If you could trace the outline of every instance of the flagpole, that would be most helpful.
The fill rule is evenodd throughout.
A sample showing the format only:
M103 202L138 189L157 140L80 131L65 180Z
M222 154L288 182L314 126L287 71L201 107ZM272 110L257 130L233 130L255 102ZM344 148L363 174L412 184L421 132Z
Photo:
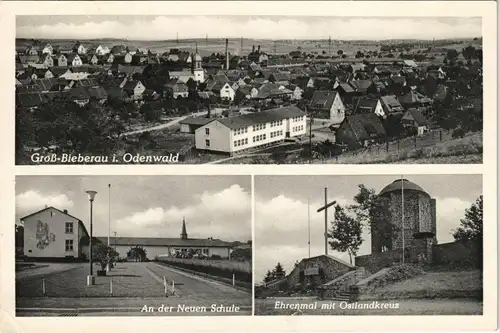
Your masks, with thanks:
M108 184L108 247L110 247L110 243L111 223L111 184Z
M404 265L405 261L405 216L404 207L405 209L404 202L404 187L403 183L404 183L403 179L403 175L401 175L401 194L402 218L402 251L403 249L402 262Z
M310 258L310 200L308 197L308 258Z

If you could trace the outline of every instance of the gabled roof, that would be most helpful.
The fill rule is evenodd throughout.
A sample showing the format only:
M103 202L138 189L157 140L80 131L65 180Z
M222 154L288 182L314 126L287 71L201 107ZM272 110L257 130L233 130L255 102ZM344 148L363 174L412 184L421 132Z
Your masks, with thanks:
M251 126L255 124L260 124L285 119L301 116L305 116L307 114L296 106L293 105L259 112L250 113L238 116L219 119L215 120L220 122L226 126L231 129L236 129Z
M426 126L430 124L430 123L422 113L419 109L413 108L412 108L408 110L406 115L405 116L406 118L409 114L417 124L419 126Z
M366 92L373 82L370 80L353 80L355 81L351 81L350 83L354 88L357 92Z
M383 96L380 98L382 103L383 107L385 107L387 111L392 112L401 112L404 110L402 106L395 95L386 95L388 96Z
M124 85L123 90L128 91L133 91L135 88L140 82L139 80L132 80L130 81L129 81Z
M386 131L378 116L374 113L367 113L365 114L358 114L346 116L344 122L347 122L350 126L356 137L358 141L366 140L374 137L380 137L386 135Z
M70 92L69 91L70 99L74 100L78 100L87 99L90 97L88 93L84 87L78 87L71 89Z
M23 93L19 94L16 94L16 106L32 108L30 107L36 107L42 105L45 101L40 93Z
M429 98L415 91L412 90L410 91L404 95L399 97L399 100L401 104L425 103L429 103L433 101Z
M339 85L339 87L347 93L351 93L355 92L354 88L348 83L346 82L340 82Z
M106 99L108 98L108 94L104 88L100 86L96 86L98 87L87 87L87 92L90 97L99 100Z
M193 247L213 247L232 248L232 244L228 242L217 239L206 238L208 239L192 238L185 239L177 238L163 238L141 237L110 237L110 244L114 244L124 246L154 246ZM107 243L107 237L97 237L102 243Z
M321 109L322 110L330 110L332 106L336 96L338 93L334 91L320 90L318 90L314 92L314 93L309 104L311 108Z

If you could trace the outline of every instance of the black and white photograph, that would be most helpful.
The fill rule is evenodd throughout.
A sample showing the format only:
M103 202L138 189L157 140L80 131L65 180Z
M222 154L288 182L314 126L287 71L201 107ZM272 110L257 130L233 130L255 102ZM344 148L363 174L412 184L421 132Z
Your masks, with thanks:
M331 176L255 176L255 315L483 315L483 201L482 176L478 174L460 175L427 174L423 175L353 175ZM495 218L487 223L497 224Z
M151 16L139 15L17 15L16 20L15 83L16 165L61 164L351 164L399 163L418 164L481 164L483 148L483 40L481 17L407 17L204 15Z
M15 268L16 316L171 316L252 315L252 237L251 214L251 180L248 176L17 176L16 181Z

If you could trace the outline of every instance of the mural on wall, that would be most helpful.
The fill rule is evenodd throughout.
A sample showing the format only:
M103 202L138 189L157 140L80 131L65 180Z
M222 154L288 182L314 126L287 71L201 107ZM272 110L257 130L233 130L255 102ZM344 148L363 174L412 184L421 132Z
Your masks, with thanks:
M48 224L43 222L40 219L37 223L37 231L36 233L37 245L36 245L38 249L42 250L49 246L51 242L55 242L55 234L49 232L49 228Z

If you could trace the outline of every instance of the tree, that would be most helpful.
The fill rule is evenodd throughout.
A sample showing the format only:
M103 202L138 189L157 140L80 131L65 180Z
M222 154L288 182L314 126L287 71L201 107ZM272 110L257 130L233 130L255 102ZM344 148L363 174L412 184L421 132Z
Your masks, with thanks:
M465 216L460 222L460 227L453 232L453 236L456 241L478 241L482 242L483 234L483 197L481 194L476 200L471 206L471 207L465 210Z
M101 270L105 270L107 265L112 263L116 261L118 254L113 248L106 245L102 243L97 243L99 244L93 245L93 260L94 260L98 261L101 266Z
M283 267L280 262L278 262L273 271L274 272L272 272L275 279L280 279L285 277L286 275L286 273Z
M131 259L135 261L140 261L140 262L148 260L147 259L147 250L139 246L134 246L136 247L131 247L127 253L127 258Z
M349 256L351 265L353 263L353 258L355 257L358 250L363 241L362 237L362 227L361 223L347 213L345 209L339 205L335 205L335 219L331 223L331 228L328 234L330 239L329 244L331 249L341 252L347 252Z
M391 219L391 216L386 199L376 194L374 189L369 189L364 184L358 185L359 191L354 197L355 204L349 207L356 215L356 220L363 225L370 227L370 232L378 237L381 241L381 245L387 249L392 250L392 233L400 231L395 226L390 223Z
M266 274L263 281L265 282L263 283L268 283L272 281L273 281L274 277L273 278L273 273L269 270L267 270Z
M340 55L340 57L344 54L343 51L344 50L338 50L337 53L339 57Z

